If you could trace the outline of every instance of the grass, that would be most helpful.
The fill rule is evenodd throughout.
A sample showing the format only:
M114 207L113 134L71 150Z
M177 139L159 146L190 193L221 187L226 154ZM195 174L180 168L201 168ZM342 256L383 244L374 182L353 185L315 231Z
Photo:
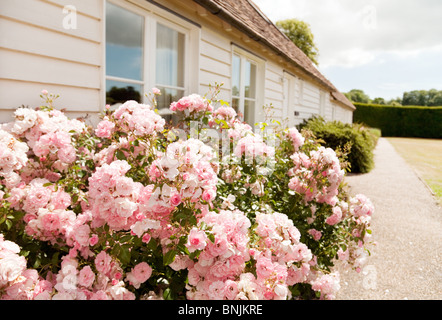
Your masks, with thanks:
M439 203L442 204L442 139L429 139L407 138L388 138L388 140L402 157L410 164L433 191L437 198Z

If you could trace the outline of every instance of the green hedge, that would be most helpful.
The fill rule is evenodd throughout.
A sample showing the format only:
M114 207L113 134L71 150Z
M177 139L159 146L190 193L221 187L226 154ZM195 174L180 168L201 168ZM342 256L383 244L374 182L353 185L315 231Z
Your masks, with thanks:
M323 145L335 150L339 149L344 151L347 144L350 148L347 157L350 167L347 171L354 173L367 173L374 167L373 152L380 134L373 133L368 129L358 124L351 125L336 121L330 122L326 122L322 117L314 117L304 121L298 126L298 130L305 129L312 131L316 138L323 140Z
M397 106L390 106L369 104L355 103L356 109L353 118L353 122L363 123L368 126L381 129L383 137L408 137L431 138L442 139L442 107Z

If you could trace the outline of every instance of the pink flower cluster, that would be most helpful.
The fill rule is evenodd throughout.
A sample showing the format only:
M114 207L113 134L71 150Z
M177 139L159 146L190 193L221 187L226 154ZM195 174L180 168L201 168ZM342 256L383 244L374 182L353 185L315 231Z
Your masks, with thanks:
M335 299L337 293L340 289L340 277L339 273L335 272L328 274L320 274L316 275L316 277L312 282L312 289L315 291L320 292L321 299L331 300Z
M344 177L345 172L341 169L339 160L333 149L321 147L317 150L310 151L310 157L303 153L299 152L293 154L291 158L295 166L289 171L289 175L292 177L289 183L289 188L304 196L306 203L314 200L320 203L326 203L333 206L337 203L338 188Z
M77 259L68 255L62 257L61 268L57 274L48 273L46 279L41 278L36 270L26 268L26 259L19 255L20 249L18 245L10 241L4 240L3 234L0 234L0 299L5 300L135 300L135 295L126 288L129 284L137 288L149 279L153 269L145 262L138 263L127 273L124 279L124 271L119 263L103 250L97 254L91 265L81 265Z
M131 225L138 220L142 220L144 217L140 211L140 203L145 196L150 196L151 190L147 189L140 183L136 183L130 178L124 175L132 168L126 161L116 160L110 164L106 164L97 168L95 172L89 179L89 191L88 196L91 214L93 218L92 227L95 228L100 227L106 224L114 230L129 230Z
M44 296L46 300L54 300L135 300L135 295L126 288L126 284L123 280L123 271L119 263L103 250L96 256L93 264L94 268L89 265L81 267L78 260L68 255L62 258L61 267L60 271L55 275L49 275L48 277L52 284L54 289L53 294Z
M149 105L141 104L135 101L127 101L116 110L112 115L111 119L107 118L103 119L101 123L98 124L96 131L97 136L102 137L109 138L116 129L123 132L130 133L136 136L154 136L158 133L163 131L165 123L165 120L152 109ZM114 125L116 124L118 128Z
M204 98L197 94L192 94L182 98L176 102L173 102L170 106L170 111L186 111L191 114L193 113L208 112L213 112L213 107L208 100Z
M26 264L26 260L23 256L19 256L20 248L16 243L10 241L4 240L4 236L0 233L0 300L36 300L43 299L52 292L52 284L39 276L37 271L33 269L27 269Z
M297 129L296 127L293 127L288 129L288 133L287 134L292 143L296 153L297 152L298 152L300 147L301 147L304 145L305 139Z
M44 161L48 160L55 162L54 165L57 169L61 169L75 161L76 157L76 151L71 141L71 136L75 133L82 133L86 128L84 123L76 119L72 120L68 119L63 113L57 110L45 111L36 111L28 109L18 109L15 114L16 120L12 126L11 131L21 137L26 138L28 144L32 149L34 154L39 157Z
M242 123L238 120L236 120L233 124L228 130L228 137L234 141L237 141L249 134L253 134L253 130L251 126L250 125L246 123Z
M53 273L45 268L40 269L45 278L40 277L37 271L26 268L26 259L19 255L20 248L0 235L0 298L8 299L131 299L152 289L151 285L170 277L170 269L185 272L172 274L170 284L188 274L182 289L168 288L171 294L192 299L290 299L292 286L301 283L307 284L324 299L334 298L339 287L339 274L321 272L324 262L320 246L308 246L301 241L301 231L308 240L325 241L336 236L340 242L331 244L338 250L338 244L345 243L337 253L340 260L360 269L366 257L364 245L370 238L369 223L374 210L372 203L364 195L357 195L346 202L339 192L344 173L334 151L321 147L307 154L299 151L306 142L296 127L284 131L282 137L288 140L278 152L248 125L239 121L234 108L222 107L214 111L210 101L198 95L190 95L171 105L170 110L184 112L192 117L207 117L211 126L219 120L228 124L222 127L233 150L224 154L220 163L214 149L196 138L168 143L164 120L149 106L129 100L112 113L108 110L92 135L81 121L67 119L61 112L49 108L37 111L21 108L16 111L14 122L0 126L0 200L9 202L7 206L0 205L1 213L11 221L10 214L25 212L19 231L37 240L48 242L63 255L52 267ZM300 203L300 210L311 208L312 216L296 224L284 213L274 212L271 204L266 202L273 193L286 199L296 193L300 196L289 199ZM290 178L289 186L277 186L280 176L271 176L269 167L259 164L257 159L280 161L279 174L283 175L288 171ZM160 287L143 296L149 298L157 297ZM291 165L287 154L294 151ZM284 210L284 203L278 203L280 210ZM314 213L323 220L317 221Z
M365 217L366 218L371 217L374 211L374 207L371 201L365 195L361 194L357 194L356 196L350 198L350 211L353 216L357 218L361 218Z
M216 192L218 165L214 162L215 156L214 150L199 140L193 139L189 139L185 141L180 141L170 144L164 154L158 154L158 158L152 162L149 172L150 178L156 183L170 183L181 186L166 194L162 194L173 206L177 206L182 202L188 200L195 202L202 200L209 203L213 201L216 196Z
M12 189L10 197L7 199L16 210L23 210L26 214L23 219L26 224L25 231L27 234L37 239L55 244L67 245L75 250L80 250L84 256L88 257L89 251L90 226L88 225L92 218L90 211L85 211L78 215L72 211L67 209L71 206L71 196L61 188L57 189L47 179L37 178L32 180L29 184L21 184L17 187Z
M213 118L217 120L221 120L225 121L228 125L232 126L237 119L237 115L236 111L232 107L222 106L215 110L213 114Z
M269 283L274 286L266 287L266 296L281 299L286 299L289 294L287 286L291 286L297 283L301 283L306 281L310 271L310 264L312 264L313 255L308 247L300 241L300 233L293 223L286 215L277 212L269 214L261 214L257 216L256 221L258 225L256 228L256 232L261 238L257 246L258 253L254 255L264 259L264 265L268 265L271 271L270 260L274 270L277 266L278 272L270 273L271 278L265 278L264 282L268 285ZM278 295L274 296L274 290L277 284L280 291L284 286L286 295L282 296Z
M195 229L189 235L188 247L194 250L201 250L197 262L189 261L181 264L181 268L189 267L189 282L187 294L188 299L234 300L255 299L261 300L286 299L291 296L288 286L307 281L310 270L312 254L305 244L300 242L300 233L287 216L279 213L257 215L256 227L251 230L250 220L239 210L230 211L222 209L219 214L210 212L201 219L199 223L207 228L207 231ZM252 259L256 268L256 277L245 265ZM214 235L214 242L207 239L206 231ZM251 241L250 234L255 234L256 240Z
M191 262L188 267L189 273L188 277L189 281L187 294L187 298L192 300L201 299L221 300L224 299L235 299L239 292L237 285L237 278L244 272L245 264L250 258L248 247L249 239L248 233L251 224L248 218L239 210L231 211L225 210L221 210L219 214L214 212L207 213L198 223L207 226L208 232L214 236L214 242L208 240L204 230L193 230L189 235L188 245L189 251L197 250L201 250L197 262Z
M27 164L28 160L27 153L29 149L26 143L22 142L18 140L11 134L4 130L0 129L0 175L5 181L5 183L8 188L11 188L18 184L20 180L20 178L16 172L21 169Z
M273 157L275 153L275 149L272 147L267 145L263 140L261 136L255 135L247 135L240 139L237 144L234 150L234 154L240 158L244 155L246 159L255 159L258 157Z

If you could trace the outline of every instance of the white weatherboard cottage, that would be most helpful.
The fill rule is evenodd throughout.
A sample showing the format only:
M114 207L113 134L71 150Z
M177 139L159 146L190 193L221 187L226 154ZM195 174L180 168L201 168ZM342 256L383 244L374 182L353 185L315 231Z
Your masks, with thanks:
M263 106L273 104L275 120L288 119L290 126L295 125L314 115L321 115L326 119L351 123L354 106L314 67L309 59L286 37L274 25L251 0L13 0L0 0L0 122L11 121L14 110L21 105L33 107L41 105L40 93L42 89L61 95L54 106L65 109L69 117L89 115L94 122L107 103L116 104L133 98L143 102L145 93L156 87L163 91L158 107L165 110L172 101L193 93L207 94L210 84L224 83L219 97L244 114L245 120L251 124L264 120Z

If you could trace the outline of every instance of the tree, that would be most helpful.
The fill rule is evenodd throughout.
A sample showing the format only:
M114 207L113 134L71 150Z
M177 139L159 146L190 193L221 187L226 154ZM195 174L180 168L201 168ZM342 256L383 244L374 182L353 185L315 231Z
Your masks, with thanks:
M318 49L314 41L314 36L310 29L310 25L303 21L296 19L287 19L285 20L281 20L276 22L276 26L301 50L309 57L312 62L318 65L317 59L319 55Z
M399 97L395 98L397 99L392 99L386 102L387 105L396 106L402 106L402 99Z
M370 103L371 101L370 97L362 90L358 89L353 89L348 92L349 93L344 93L344 94L350 101L358 103Z
M386 103L385 99L381 97L376 97L378 98L373 99L372 103L374 104L385 105L386 105Z
M435 95L431 97L429 102L429 106L442 106L442 91L440 91L435 94Z
M403 105L429 106L438 106L442 105L442 92L435 89L428 90L430 91L422 90L416 90L408 92L404 92L403 97Z

